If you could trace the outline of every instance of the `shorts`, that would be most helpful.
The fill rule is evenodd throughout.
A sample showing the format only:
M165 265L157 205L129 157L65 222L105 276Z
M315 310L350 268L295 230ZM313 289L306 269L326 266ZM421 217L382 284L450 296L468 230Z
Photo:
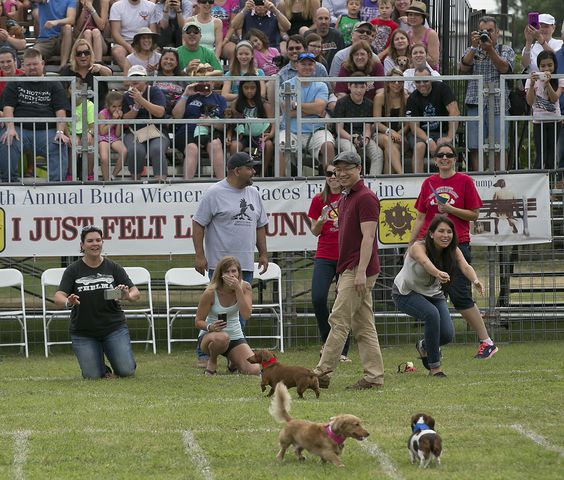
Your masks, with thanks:
M224 353L220 354L226 357L228 356L229 352L239 345L248 343L246 339L244 338L238 338L240 339L230 340L227 350ZM206 331L206 333L198 337L197 346L198 349L201 349L201 343L203 339L208 333Z
M60 53L61 41L60 37L53 37L42 40L38 40L34 45L34 48L40 51L42 55L43 60L47 61L52 57Z
M467 142L467 148L470 150L476 150L479 148L478 127L479 121L468 121L466 134ZM484 143L488 143L489 127L489 116L487 107L484 105L483 126ZM500 114L494 116L494 143L500 144ZM471 116L478 116L478 105L470 105L466 104L466 115ZM508 146L508 137L510 128L506 128L505 137L503 144L507 149Z
M319 129L311 134L309 133L305 133L301 134L300 141L302 149L312 153L313 159L317 159L322 146L326 143L329 142L335 145L335 140L331 132L325 129ZM285 144L286 132L282 130L279 135L281 150ZM294 147L298 142L298 138L296 134L290 132L291 143Z
M212 137L209 136L209 129L207 134L202 130L200 131L200 135L194 136L195 129L191 132L187 132L187 125L181 125L176 131L174 136L175 148L181 151L185 150L186 145L191 144L199 145L202 150L205 150L207 146L211 141L216 139L223 140L223 131L213 129Z
M448 295L453 305L457 311L466 310L473 307L475 304L472 297L472 289L470 281L466 278L458 266L456 266L452 276L450 285L448 289ZM471 248L469 243L461 243L458 246L467 262L471 265Z

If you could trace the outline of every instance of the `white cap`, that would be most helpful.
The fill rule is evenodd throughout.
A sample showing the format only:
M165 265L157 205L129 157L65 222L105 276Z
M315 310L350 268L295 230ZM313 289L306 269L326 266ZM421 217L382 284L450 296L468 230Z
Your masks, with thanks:
M548 25L555 25L555 19L552 15L548 14L540 14L539 17L539 23L542 23Z
M134 65L132 66L131 66L128 72L128 77L137 76L147 76L147 72L145 67L141 65Z

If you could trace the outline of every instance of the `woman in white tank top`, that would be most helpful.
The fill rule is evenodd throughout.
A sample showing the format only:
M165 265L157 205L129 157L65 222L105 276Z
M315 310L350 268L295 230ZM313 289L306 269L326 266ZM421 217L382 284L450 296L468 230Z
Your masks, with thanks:
M252 313L252 292L250 284L242 280L241 265L235 257L227 256L219 261L215 269L210 283L201 297L196 314L195 325L200 331L198 342L201 349L209 358L205 372L207 376L215 375L217 370L217 362L219 355L224 355L230 362L230 366L242 373L258 375L261 367L257 364L251 364L246 360L254 354L245 338L240 325L239 314L247 321Z

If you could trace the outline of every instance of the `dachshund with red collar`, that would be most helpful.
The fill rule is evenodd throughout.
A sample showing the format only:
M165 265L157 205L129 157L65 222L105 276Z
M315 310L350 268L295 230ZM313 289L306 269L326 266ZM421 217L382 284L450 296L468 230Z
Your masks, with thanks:
M303 393L308 389L313 390L318 398L320 394L319 383L319 378L324 376L331 372L325 372L321 374L315 374L312 370L299 366L286 366L281 364L273 353L266 349L256 350L253 356L249 357L247 361L254 364L261 364L262 368L261 377L261 389L263 393L266 389L267 384L271 388L267 396L271 397L274 393L277 383L282 382L289 388L297 387L298 396L303 399Z
M278 383L269 410L270 414L279 422L286 424L279 435L279 443L280 449L277 455L278 460L283 460L285 453L290 446L292 446L299 461L306 460L302 453L305 449L315 455L319 456L323 462L330 462L339 467L344 466L340 458L346 439L351 438L361 441L369 436L369 432L363 427L359 418L349 414L341 414L331 418L329 422L323 423L318 423L306 420L293 419L289 414L291 398L286 387L283 383Z
M419 413L412 416L411 420L412 434L408 441L408 447L411 464L414 464L419 458L419 467L426 468L434 457L437 464L440 464L440 456L442 452L442 438L434 431L435 421L429 414Z

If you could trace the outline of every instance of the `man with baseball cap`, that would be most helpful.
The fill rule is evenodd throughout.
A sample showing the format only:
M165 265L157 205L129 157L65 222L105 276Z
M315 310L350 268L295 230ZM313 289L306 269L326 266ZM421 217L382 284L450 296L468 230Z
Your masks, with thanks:
M339 257L337 265L337 271L339 275L337 296L329 318L331 329L318 364L314 369L315 373L332 372L337 368L342 350L350 330L357 342L364 375L361 379L346 389L351 390L363 390L382 387L384 379L384 369L372 307L372 289L380 271L380 264L378 255L377 232L380 203L374 192L367 187L361 177L361 157L355 151L346 151L336 156L333 161L337 178L344 190L343 195L337 205L339 228ZM319 378L321 387L328 388L327 375Z
M528 68L529 73L540 71L537 65L537 56L543 50L555 52L559 50L563 44L562 40L552 38L555 28L555 18L549 14L541 14L539 17L539 29L532 25L527 24L524 31L525 37L525 46L522 52L521 64L523 68Z
M268 267L266 236L267 215L258 190L252 186L252 179L255 172L254 167L260 163L253 160L247 152L237 152L230 157L227 163L227 177L211 186L205 193L193 218L192 229L192 237L196 254L195 269L204 275L207 269L210 280L219 260L228 255L234 256L240 261L244 280L251 283L253 278L254 266L254 251L256 246L259 255L258 262L262 274ZM198 350L198 365L205 368L208 358ZM240 317L241 327L245 326L244 320Z
M331 77L335 77L339 76L340 67L341 67L343 63L348 57L351 49L354 44L361 40L365 41L371 44L375 31L375 27L370 22L362 21L355 25L352 32L352 45L338 51L333 58L330 68L329 75ZM380 62L379 57L373 52L372 57L376 62Z
M200 26L194 22L187 22L183 27L183 32L182 39L183 45L179 47L177 51L179 58L179 67L186 75L194 75L200 63L207 63L211 65L214 71L210 74L217 76L223 75L223 69L214 51L201 45L201 40L202 36Z

